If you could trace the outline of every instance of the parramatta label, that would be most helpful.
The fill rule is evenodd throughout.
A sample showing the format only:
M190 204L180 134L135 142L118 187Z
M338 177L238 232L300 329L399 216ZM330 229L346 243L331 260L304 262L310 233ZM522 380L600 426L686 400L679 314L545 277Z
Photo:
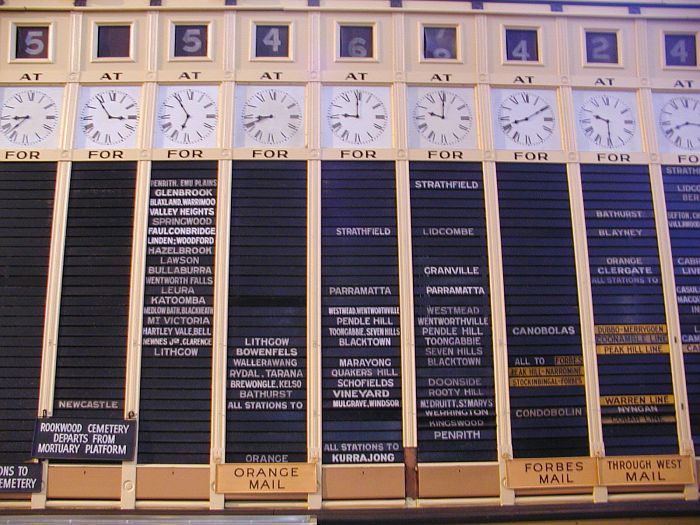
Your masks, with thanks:
M599 474L600 484L604 486L633 486L656 485L682 485L694 483L694 473L691 456L683 456L663 455L665 456L619 456L599 459Z
M41 463L29 463L25 464L0 464L0 493L32 493L41 491L41 485L43 469Z
M516 459L508 460L506 464L507 472L507 486L512 489L574 488L595 486L597 482L597 468L596 459L591 457L572 458L560 457L556 458Z
M216 468L216 485L215 492L228 494L307 493L317 492L317 464L310 463L258 464L219 464Z
M32 456L41 459L69 459L115 461L127 461L133 459L135 450L136 426L135 421L121 420L96 420L53 418L37 419L35 424Z

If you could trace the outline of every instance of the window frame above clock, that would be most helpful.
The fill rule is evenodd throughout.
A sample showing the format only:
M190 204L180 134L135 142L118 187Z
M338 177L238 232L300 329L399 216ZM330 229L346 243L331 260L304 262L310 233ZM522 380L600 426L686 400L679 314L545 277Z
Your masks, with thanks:
M9 62L30 63L50 63L54 61L54 48L53 44L55 29L54 23L38 20L24 23L12 22L10 53ZM34 39L37 35L30 35L28 32L25 36L25 48L24 56L18 56L18 45L20 41L22 30L33 31L41 31L45 34L40 38ZM41 42L42 47L34 57L31 52L27 51L30 45L34 45L37 42Z
M372 22L341 21L343 22L336 22L336 48L335 57L337 62L374 62L378 61L378 51L377 24ZM365 56L354 56L350 54L344 55L343 36L344 29L350 30L363 29L369 29L370 33L370 37L369 54ZM350 42L347 42L347 48L350 49ZM352 37L350 41L355 40Z
M92 61L97 62L130 62L134 61L133 52L134 54L134 24L131 22L100 22L94 22L92 38ZM118 55L100 55L102 32L103 29L127 28L126 42L127 48L127 53ZM117 34L117 38L121 37Z
M502 58L504 64L533 65L543 65L542 52L541 54L542 44L542 27L507 25L503 27L502 36ZM528 42L522 39L511 50L509 46L509 33L530 33L534 34L535 54L535 59L526 59L510 58L510 56L515 56L515 48L519 46L521 42Z
M179 21L172 21L170 25L169 56L169 61L192 61L211 60L211 40L209 37L211 33L212 25L210 21L195 20L189 21ZM204 38L197 38L204 49L204 54L193 54L199 51L200 47L190 52L181 47L186 54L177 54L177 50L176 45L178 41L178 33L181 28L187 31L195 29L200 29L204 28ZM185 42L184 38L188 38L188 35L184 35L181 39ZM193 39L195 35L190 35Z
M457 24L429 23L422 23L420 26L420 55L419 62L442 63L458 63L462 62L461 49L461 26ZM438 57L434 56L430 57L426 54L428 50L427 45L427 32L434 29L441 30L450 30L454 31L454 36L453 43L454 49L452 50L454 57Z
M289 21L253 21L250 33L251 37L250 48L250 61L283 61L288 62L293 61L293 35L294 33L293 22ZM268 32L265 36L261 34L260 42L263 47L273 47L264 42L270 32L273 28L286 28L286 42L282 41L281 35L277 35L280 40L280 45L286 46L286 55L276 55L272 54L268 55L258 55L258 28L268 28Z
M664 68L698 70L698 44L699 41L697 32L687 31L662 31L662 48L664 51L662 55L663 65ZM691 54L694 60L693 63L684 64L682 63L670 63L669 58L675 56L670 53L674 52L673 47L681 42L683 37L693 40L693 44L690 50L685 49L685 52ZM669 44L669 38L678 38L675 44Z

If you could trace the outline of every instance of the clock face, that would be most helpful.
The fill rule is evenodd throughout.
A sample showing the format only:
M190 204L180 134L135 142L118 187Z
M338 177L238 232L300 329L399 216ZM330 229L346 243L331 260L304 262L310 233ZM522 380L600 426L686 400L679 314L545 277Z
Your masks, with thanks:
M471 133L473 126L473 117L470 103L473 103L473 90L461 89L447 89L415 88L414 92L409 92L410 105L413 109L411 117L413 127L411 135L411 147L458 147L462 148L473 147L473 141L467 140Z
M92 88L84 88L81 94L81 103L79 113L77 131L80 140L77 140L77 147L92 147L97 146L110 148L115 147L133 147L139 117L138 94L138 88Z
M523 90L519 91L505 90L494 90L494 101L496 120L496 148L519 149L524 147L530 149L561 149L556 116L556 100L553 92L544 90Z
M700 151L700 96L660 94L654 98L654 102L657 107L658 123L659 137L661 151Z
M389 116L388 109L389 105L388 88L333 88L326 94L326 98L330 98L326 105L326 122L325 145L330 147L359 146L370 146L388 147L392 144L389 129Z
M303 111L297 99L288 91L276 88L260 88L256 89L249 86L247 90L249 95L243 104L241 112L241 121L242 127L246 134L255 144L275 145L286 145L293 141L294 137L299 134L302 127L303 117Z
M577 117L579 145L584 150L584 144L588 142L589 150L604 150L619 149L630 150L633 146L637 128L636 116L633 110L634 101L622 94L597 93L593 92L575 97L579 99Z
M6 89L0 109L0 132L4 140L9 144L28 147L47 143L54 134L57 126L59 108L56 102L56 93L47 90L37 89L30 89L14 90Z
M161 86L156 126L157 131L156 140L156 147L184 146L195 145L199 147L210 147L215 145L217 120L216 88L209 86L194 86L190 87L172 86Z

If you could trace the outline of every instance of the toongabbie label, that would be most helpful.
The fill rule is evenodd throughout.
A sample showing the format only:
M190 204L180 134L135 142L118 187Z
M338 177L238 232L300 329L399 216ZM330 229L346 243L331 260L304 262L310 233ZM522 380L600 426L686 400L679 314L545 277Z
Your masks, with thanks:
M135 451L136 423L132 421L108 420L79 420L56 418L49 418L36 420L33 443L33 457L43 459L69 459L115 461L133 460Z
M0 493L24 493L37 492L41 491L42 469L42 465L38 463L32 463L30 464L0 464Z
M231 463L217 465L216 478L216 493L245 493L249 494L260 493L311 493L317 491L316 464L312 463Z

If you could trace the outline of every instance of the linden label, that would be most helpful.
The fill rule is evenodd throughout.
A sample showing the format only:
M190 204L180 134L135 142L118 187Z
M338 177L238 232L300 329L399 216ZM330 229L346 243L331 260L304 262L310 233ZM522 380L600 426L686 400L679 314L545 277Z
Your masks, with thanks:
M264 493L311 493L317 491L316 472L316 465L311 463L286 463L260 464L247 463L243 464L225 464L217 465L216 478L216 493L253 493L257 494Z
M584 457L580 458L548 458L526 459L515 459L507 461L507 479L508 487L514 489L524 489L553 487L557 488L566 487L589 487L596 484L596 463L595 458Z
M601 485L608 486L654 485L682 485L694 483L694 477L691 458L687 456L626 456L603 458L599 459L599 473Z

